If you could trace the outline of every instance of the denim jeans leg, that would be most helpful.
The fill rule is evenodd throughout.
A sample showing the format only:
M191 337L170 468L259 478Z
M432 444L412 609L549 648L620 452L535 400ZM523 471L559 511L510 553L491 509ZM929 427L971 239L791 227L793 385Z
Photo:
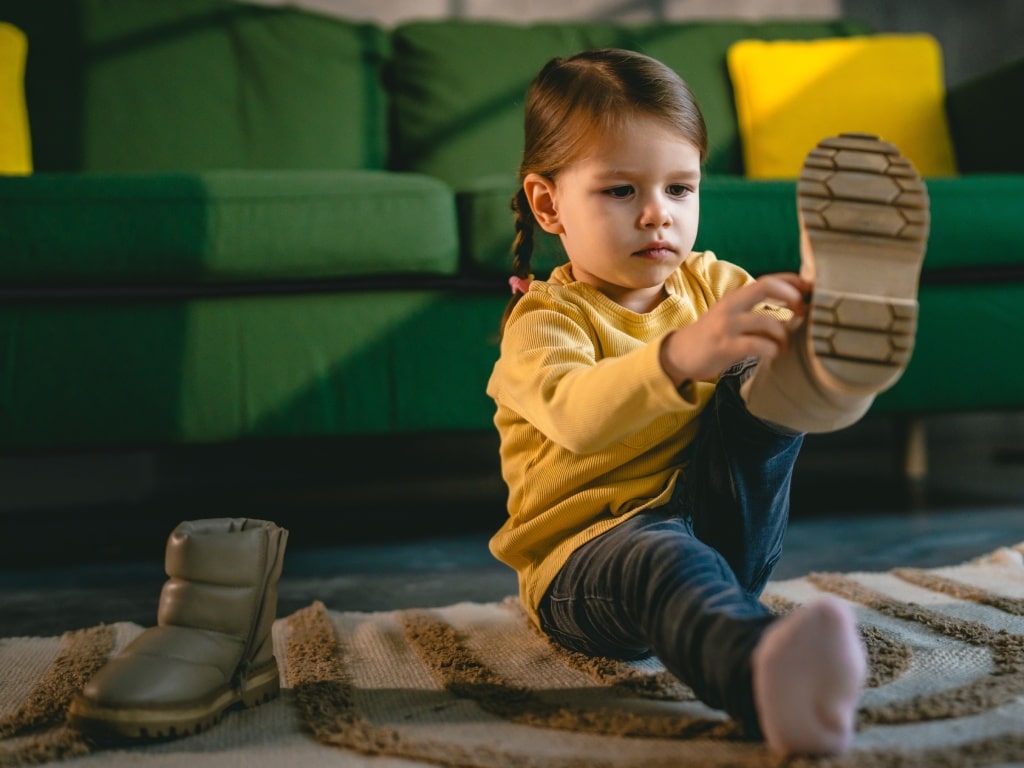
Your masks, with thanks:
M736 366L720 378L712 400L704 411L684 489L685 513L692 517L695 535L722 554L735 573L739 582L751 595L760 596L782 552L783 541L789 518L790 489L793 470L804 436L759 420L747 411L739 391L745 373L749 373L749 363Z
M636 515L578 549L558 573L539 607L541 627L557 643L584 654L636 659L654 653L671 673L690 686L702 701L731 715L749 737L761 735L752 694L750 657L757 642L773 618L768 610L737 583L733 570L718 553L695 536L688 523L668 506Z
M750 737L760 733L753 700L751 654L773 617L758 599L780 555L788 518L790 481L803 436L763 422L748 414L738 390L749 364L724 373L704 414L685 479L667 507L640 513L577 550L559 572L539 608L542 629L557 642L583 653L628 658L655 653L669 671L691 687L703 702L730 714Z

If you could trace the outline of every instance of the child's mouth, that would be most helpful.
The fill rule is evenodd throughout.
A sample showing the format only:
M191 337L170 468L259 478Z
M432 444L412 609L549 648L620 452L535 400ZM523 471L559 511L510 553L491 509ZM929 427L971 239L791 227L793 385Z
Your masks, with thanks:
M659 245L642 249L633 253L636 256L656 260L665 260L673 257L675 253L673 249L666 245Z

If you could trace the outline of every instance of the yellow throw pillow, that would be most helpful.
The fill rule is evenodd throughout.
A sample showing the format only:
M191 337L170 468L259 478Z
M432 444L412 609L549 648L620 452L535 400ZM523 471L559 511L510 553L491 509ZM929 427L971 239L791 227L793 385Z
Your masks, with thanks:
M0 22L0 174L28 174L32 172L31 146L24 88L24 77L27 48L26 37L20 29L6 22Z
M732 45L726 55L734 92L747 178L796 178L807 153L824 137L844 132L870 132L896 145L923 176L950 176L957 171L944 105L945 90L941 49L935 38L925 34L884 34L800 41L743 40Z

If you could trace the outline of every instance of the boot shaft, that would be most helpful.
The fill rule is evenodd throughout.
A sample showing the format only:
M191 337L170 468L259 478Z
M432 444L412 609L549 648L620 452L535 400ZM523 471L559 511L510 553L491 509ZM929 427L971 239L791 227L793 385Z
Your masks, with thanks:
M245 646L244 658L250 658L265 642L276 614L277 600L277 583L282 570L287 531L268 521L243 518L214 518L182 522L170 535L166 549L165 568L169 578L162 589L158 613L158 625L206 630L228 635Z

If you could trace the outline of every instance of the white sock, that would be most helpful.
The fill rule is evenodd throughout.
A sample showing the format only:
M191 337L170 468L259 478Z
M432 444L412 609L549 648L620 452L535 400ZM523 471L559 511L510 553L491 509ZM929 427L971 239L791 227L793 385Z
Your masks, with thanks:
M852 609L840 600L827 596L779 620L768 629L755 648L752 659L754 698L762 731L769 747L778 754L834 754L846 750L852 741L858 702L867 672L866 653L858 632Z

